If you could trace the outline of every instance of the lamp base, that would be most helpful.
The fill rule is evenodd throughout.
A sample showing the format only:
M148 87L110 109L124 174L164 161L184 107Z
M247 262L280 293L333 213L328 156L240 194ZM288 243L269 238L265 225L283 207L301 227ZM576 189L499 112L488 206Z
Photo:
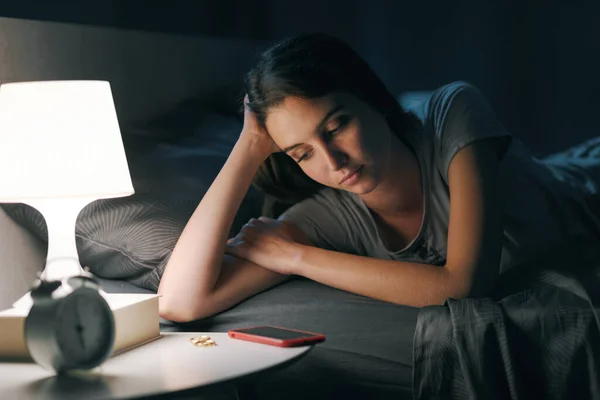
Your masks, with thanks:
M23 202L35 208L41 213L45 220L48 232L48 250L45 267L39 278L49 281L62 281L70 277L85 273L79 262L75 236L75 228L78 215L85 206L95 199L89 198L49 198L25 201ZM30 308L33 303L29 292L12 305L16 308Z

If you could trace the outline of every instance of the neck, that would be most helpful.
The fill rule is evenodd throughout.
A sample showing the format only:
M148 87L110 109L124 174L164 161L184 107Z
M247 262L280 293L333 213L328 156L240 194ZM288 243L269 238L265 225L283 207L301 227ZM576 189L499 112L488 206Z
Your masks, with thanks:
M373 191L361 196L361 198L370 209L381 217L387 217L391 218L423 211L423 193L420 167L416 155L404 144L394 136L388 155L387 168L383 172L380 182Z

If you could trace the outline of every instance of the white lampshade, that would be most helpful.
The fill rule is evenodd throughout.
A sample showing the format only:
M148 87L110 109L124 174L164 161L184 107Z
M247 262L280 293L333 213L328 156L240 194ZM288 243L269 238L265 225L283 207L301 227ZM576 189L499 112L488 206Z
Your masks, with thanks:
M134 193L109 82L103 81L43 81L39 82L8 83L0 86L0 202L34 202L41 199L74 198L99 199L125 196Z

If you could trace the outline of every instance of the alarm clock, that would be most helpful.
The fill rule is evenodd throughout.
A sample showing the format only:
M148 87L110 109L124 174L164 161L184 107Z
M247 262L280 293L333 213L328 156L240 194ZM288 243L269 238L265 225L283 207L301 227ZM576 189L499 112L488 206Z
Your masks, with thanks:
M101 364L111 353L114 344L115 330L114 314L100 292L100 284L91 274L82 274L59 281L37 280L31 291L33 303L25 321L25 339L30 355L37 364L61 374L74 370L90 370Z

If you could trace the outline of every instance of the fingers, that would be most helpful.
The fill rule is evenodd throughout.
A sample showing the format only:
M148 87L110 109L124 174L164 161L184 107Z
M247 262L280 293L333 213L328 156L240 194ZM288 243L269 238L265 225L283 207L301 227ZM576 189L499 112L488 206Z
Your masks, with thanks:
M235 238L236 239L242 239L247 241L251 241L251 238L264 233L267 233L273 230L281 227L281 223L274 219L266 217L260 217L258 218L252 218L245 224L241 227L239 234L234 237L229 239L227 243L233 242Z
M249 100L247 95L243 99L244 121L244 126L250 130L257 131L261 130L256 115L253 111L248 105Z
M248 259L252 253L253 246L253 236L244 232L240 232L239 234L234 237L227 240L224 250L225 254L231 255L239 258Z
M259 227L262 222L254 218L251 218L247 223L243 225L240 231L242 233L249 233L256 229L255 228Z
M227 244L225 247L225 254L227 254L235 256L241 258L246 258L248 255L249 248L246 242L240 241L234 241L230 243L229 244L229 240Z
M245 243L251 243L252 239L257 233L257 225L263 223L254 218L252 218L245 224L244 224L237 235L228 239L226 242L226 246L239 246Z
M275 220L265 217L261 217L257 219L256 218L252 218L243 226L241 230L244 231L244 230L248 231L253 229L254 228L261 228L267 226L267 225Z
M251 234L247 232L240 231L236 236L227 240L227 244L243 242L250 242Z

